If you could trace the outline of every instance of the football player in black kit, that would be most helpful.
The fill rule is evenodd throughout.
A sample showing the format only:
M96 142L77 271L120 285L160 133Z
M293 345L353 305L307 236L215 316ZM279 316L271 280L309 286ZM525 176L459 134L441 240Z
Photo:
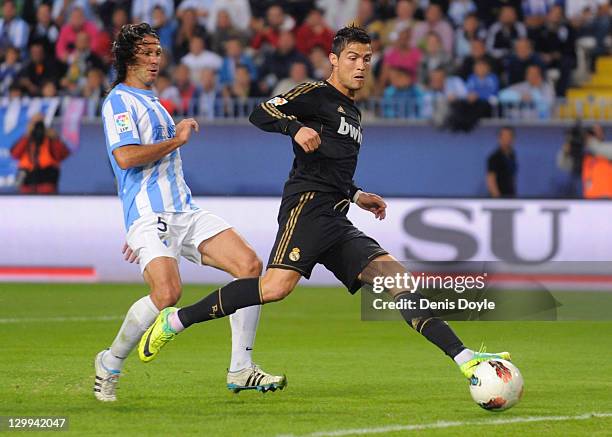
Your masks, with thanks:
M362 136L360 111L354 104L355 92L362 88L369 73L372 53L368 34L361 28L351 26L339 30L334 39L329 59L332 65L332 74L327 81L305 83L258 106L250 116L250 121L262 130L288 135L292 140L295 157L284 191L278 218L279 228L265 274L260 278L238 279L215 291L197 303L180 309L168 308L162 311L156 321L143 336L139 346L139 355L145 363L156 357L161 347L190 325L230 315L239 308L282 300L292 292L302 276L309 278L315 264L321 263L336 276L352 294L364 284L372 284L374 278L406 273L405 268L373 239L367 236L354 226L346 216L351 202L383 221L387 205L380 196L362 191L353 183ZM478 362L494 358L510 359L509 353L488 354L467 349L448 325L427 309L420 309L419 300L424 298L418 291L392 288L387 290L400 305L402 316L409 325L438 347L457 363L465 376L470 379Z

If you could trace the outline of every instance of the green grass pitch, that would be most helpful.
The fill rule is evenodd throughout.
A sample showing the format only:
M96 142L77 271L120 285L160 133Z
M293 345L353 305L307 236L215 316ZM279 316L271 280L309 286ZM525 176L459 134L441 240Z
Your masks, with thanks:
M361 322L358 296L352 297L340 288L299 288L285 301L264 307L256 341L255 358L267 371L286 373L290 384L284 391L264 394L248 391L235 395L225 388L226 369L229 363L230 337L228 320L218 320L191 328L166 347L158 359L145 366L133 354L126 365L118 390L119 401L110 405L97 402L92 393L94 355L111 342L129 305L146 292L143 285L115 284L0 284L0 388L0 416L40 415L68 415L71 435L203 435L260 436L326 434L341 430L381 431L378 435L597 435L612 435L612 417L525 422L525 417L575 416L593 412L612 413L612 322L472 322L452 323L465 344L477 348L484 340L489 351L510 350L525 379L525 396L520 404L506 413L490 413L472 403L466 383L453 363L401 322ZM214 289L210 286L186 286L182 304L190 303ZM424 429L392 431L387 428L396 425L424 425ZM518 419L517 423L486 424L490 421ZM459 422L442 429L437 422Z

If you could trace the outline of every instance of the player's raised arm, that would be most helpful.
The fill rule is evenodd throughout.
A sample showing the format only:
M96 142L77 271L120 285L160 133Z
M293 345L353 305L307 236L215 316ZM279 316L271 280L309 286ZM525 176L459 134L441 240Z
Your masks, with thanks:
M184 144L189 140L192 131L199 131L199 124L194 119L190 118L178 123L176 127L176 136L167 140L158 143L141 145L126 145L114 149L113 154L120 168L125 169L142 166L157 161Z
M299 85L286 93L272 98L256 106L249 118L250 122L264 131L281 133L294 139L307 153L315 151L321 143L319 133L303 124L304 121L316 115L320 102L317 98L316 89L326 85L321 82L308 82Z

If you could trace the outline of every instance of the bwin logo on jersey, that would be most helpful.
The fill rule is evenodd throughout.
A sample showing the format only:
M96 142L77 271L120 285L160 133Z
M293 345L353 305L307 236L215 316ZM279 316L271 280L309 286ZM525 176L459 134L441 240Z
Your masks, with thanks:
M362 140L362 135L361 128L358 128L348 123L345 119L345 117L341 117L341 121L337 133L344 135L351 135L349 136L360 144L361 144Z

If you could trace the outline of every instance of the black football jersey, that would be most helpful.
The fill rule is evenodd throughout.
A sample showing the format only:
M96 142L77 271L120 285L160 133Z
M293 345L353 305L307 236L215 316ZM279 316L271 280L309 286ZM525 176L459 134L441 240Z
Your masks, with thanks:
M362 138L361 113L352 100L326 81L304 83L283 94L262 103L255 108L250 117L250 122L264 131L281 133L291 137L295 156L290 174L284 188L283 197L307 191L338 192L351 198L357 190L353 180ZM307 153L292 139L302 126L310 127L319 133L321 140L321 146L313 153Z

